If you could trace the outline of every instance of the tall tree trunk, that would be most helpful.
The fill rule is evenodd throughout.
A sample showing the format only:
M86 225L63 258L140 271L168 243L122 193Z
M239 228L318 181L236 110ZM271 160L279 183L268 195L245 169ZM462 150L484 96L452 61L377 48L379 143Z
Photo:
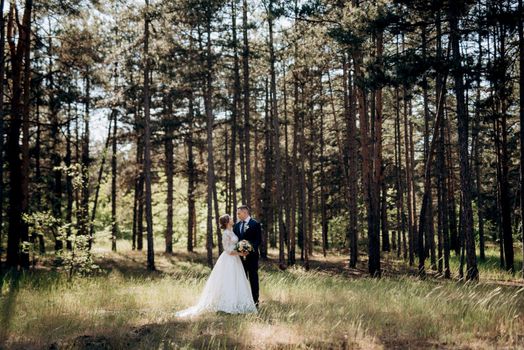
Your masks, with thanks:
M415 239L414 227L413 220L413 199L412 201L413 195L412 191L411 164L409 134L408 119L407 96L407 92L404 86L403 93L403 112L404 116L403 121L404 132L405 158L406 185L407 189L407 200L408 222L409 251L409 264L411 267L414 263Z
M415 169L416 167L414 153L414 141L413 136L414 132L413 127L413 123L411 120L409 123L409 140L410 162L410 170L409 168L411 181L410 183L412 196L411 197L412 201L413 219L413 229L414 243L414 247L418 247L418 239L419 235L417 229L417 216L415 186ZM409 115L413 115L411 105L412 100L409 100L410 108Z
M459 144L461 189L463 205L463 231L465 244L467 268L466 280L478 280L478 274L473 227L473 216L471 200L471 190L468 145L468 117L464 97L464 90L463 73L461 61L459 24L460 12L460 5L456 3L451 3L449 10L450 32L450 38L453 54L453 73L455 82L454 87L457 103L458 134Z
M375 91L375 117L373 122L374 130L374 172L373 176L374 180L374 195L375 205L374 203L376 221L375 222L375 231L374 233L376 241L373 246L375 258L378 262L378 269L380 274L380 231L382 228L383 237L385 244L385 251L389 251L389 237L387 229L386 199L386 188L384 182L382 154L382 142L383 106L383 94L382 87L378 86ZM383 70L382 56L383 54L383 32L381 28L376 34L375 40L376 44L375 54L378 66ZM383 188L384 196L383 200L385 208L381 209L381 192Z
M139 115L141 102L138 98L134 103L134 130L136 137L136 150L135 163L136 171L134 181L133 217L132 232L132 249L142 250L142 245L141 224L139 226L139 217L141 222L141 190L144 186L140 186L141 182L140 181L142 177L142 162L143 152L141 146L141 137L142 133L141 128L141 121ZM133 74L131 74L130 79L131 85L133 82ZM140 240L138 239L139 233L140 229ZM140 249L138 249L138 244L140 244Z
M151 140L150 117L150 70L149 47L149 26L150 22L149 5L149 0L145 0L144 37L144 169L145 201L145 209L147 236L147 268L151 271L155 270L153 225L152 208L151 172Z
M170 97L169 95L167 103L167 114L165 122L165 138L164 142L165 152L165 167L167 186L166 204L167 208L166 214L167 216L166 221L165 244L165 254L173 254L173 195L174 159L173 152L174 154L173 135L173 116L171 95Z
M67 233L67 238L71 237L72 231L73 202L74 200L72 177L68 170L66 178L66 191L67 195L66 218L66 223L68 224ZM72 137L71 130L72 117L71 112L71 105L69 102L68 106L67 123L66 146L65 165L69 168L72 164L72 158L71 141ZM67 249L70 250L72 249L72 242L68 239L66 243Z
M214 153L213 140L213 135L214 119L212 107L212 98L213 94L212 87L212 67L211 32L211 25L212 15L211 10L209 7L206 11L207 20L206 25L207 41L205 54L206 62L206 66L204 88L204 104L207 127L207 184L207 231L206 238L207 260L208 266L213 267L213 198L215 183L214 162L213 151Z
M381 190L382 194L381 196L380 211L380 216L382 239L382 251L388 252L391 250L390 239L388 230L387 209L387 186L384 180L381 185Z
M87 68L84 79L85 81L85 100L84 123L84 127L82 141L81 159L82 167L82 178L81 203L80 217L81 221L80 228L80 234L89 235L90 231L89 208L89 196L90 192L89 183L89 168L90 164L89 147L89 138L90 140L89 132L90 120L89 122L90 114L90 92L91 87L90 74L90 69ZM92 242L89 236L89 247L91 247Z
M299 114L299 135L298 133L299 141L299 186L298 184L299 198L300 226L299 231L299 241L301 238L301 257L304 262L304 266L306 270L309 270L309 255L307 247L308 245L307 236L307 221L306 194L306 171L305 167L306 159L306 145L304 129L305 131L305 118L304 107L303 104ZM304 93L302 91L302 102Z
M190 91L189 101L188 132L186 141L188 158L187 163L188 189L187 199L188 209L188 221L187 244L187 248L188 252L192 252L196 242L194 239L194 233L196 229L196 212L195 203L196 179L193 149L193 122L194 116L193 95Z
M479 22L478 35L478 59L476 77L476 84L475 121L472 133L474 158L475 177L476 193L479 240L479 257L481 261L485 261L485 246L484 229L483 206L483 202L481 180L481 156L482 148L480 144L480 126L482 119L480 104L481 106L481 75L483 54L482 37L481 30L482 32L482 25L480 20Z
M48 48L47 53L49 57L48 72L48 88L50 92L48 103L48 108L50 116L50 121L51 125L50 129L51 149L51 159L53 176L50 178L49 189L51 200L52 215L59 220L62 216L61 200L62 202L62 169L60 169L61 162L61 158L59 149L60 145L60 137L59 130L60 126L58 104L56 99L56 95L54 79L53 62L53 38L50 36L48 40ZM63 248L63 242L59 237L55 237L55 251L58 251ZM49 28L51 31L51 23L49 23Z
M449 262L450 254L448 203L447 174L446 168L446 139L444 113L444 106L446 105L445 85L445 79L439 71L436 78L436 95L444 99L437 111L437 117L442 120L439 129L436 152L437 172L438 222L439 246L439 259L438 268L440 273L444 264L444 278L451 278ZM439 10L436 15L437 39L436 48L437 62L443 61L442 44L441 13ZM442 263L442 254L443 255L443 265Z
M431 206L430 201L432 200L431 191L431 169L433 162L434 149L435 149L442 117L442 113L441 111L443 107L445 99L445 89L441 89L439 92L435 121L433 125L433 131L430 145L428 145L425 162L424 175L424 190L420 212L419 229L418 228L419 236L418 246L419 268L419 275L424 278L425 274L425 259L428 255L428 251L424 249L424 232L430 228L426 221L428 219L428 211L431 210ZM443 79L442 83L438 82L440 87L444 87L446 85L447 73ZM426 240L426 244L431 244L431 243Z
M322 74L320 74L319 84L320 106L319 104L320 112L320 128L319 132L320 144L320 199L321 221L321 228L322 244L323 256L326 257L329 248L328 235L328 229L329 225L327 215L327 203L326 203L328 194L326 190L325 159L325 145L324 134L325 130L324 125L325 120L324 115L324 99L322 81Z
M26 1L25 6L29 7L24 12L24 23L23 23L25 34L24 57L23 102L23 124L22 128L23 132L22 141L22 165L23 187L23 212L27 214L30 210L29 203L30 196L29 195L30 163L29 144L30 133L29 129L30 121L31 93L31 32L32 34L31 22L33 1ZM28 225L24 223L21 235L22 241L29 242L29 234ZM24 268L29 266L29 253L22 251L21 257L22 259L21 264Z
M233 49L234 61L234 77L232 114L231 127L232 132L231 137L230 164L229 168L230 172L229 177L229 184L231 196L231 210L236 210L238 204L236 186L236 151L237 143L236 139L238 134L243 131L238 124L239 116L241 91L240 72L238 50L237 27L237 19L236 15L237 7L237 0L231 0L232 32Z
M373 171L372 155L373 149L373 140L370 130L368 114L367 99L366 93L363 86L358 86L357 93L359 104L360 134L362 163L362 177L364 197L364 201L366 204L366 212L368 232L368 253L369 257L368 264L368 269L371 276L380 276L380 250L376 228L376 221L379 217L375 217L376 212L375 203ZM363 78L362 65L362 58L360 52L353 52L353 59L355 71L355 79L359 81ZM379 248L377 253L377 243Z
M4 202L4 131L4 87L5 65L5 18L3 14L4 12L4 0L0 0L0 13L3 13L0 17L0 40L1 44L0 57L0 242L3 242L3 224ZM0 252L0 269L2 266L2 252Z
M449 212L448 207L448 198L446 177L445 164L445 141L446 141L444 129L442 126L439 131L437 155L437 171L438 193L438 201L439 223L438 228L440 237L441 235L442 246L444 262L444 278L450 278L451 276L449 262L450 255L449 228L449 221L448 216ZM443 92L443 87L439 80L438 85L438 90ZM439 267L440 265L440 257L439 255ZM443 114L442 109L439 112Z
M248 37L248 26L249 26L247 14L248 14L248 4L247 0L243 0L243 20L242 24L243 30L243 49L242 53L243 73L243 85L244 129L244 141L245 147L244 151L245 155L246 191L246 196L244 199L245 204L252 206L251 191L252 182L251 173L251 162L250 157L251 153L250 144L250 84L249 59L250 51Z
M455 179L453 169L453 164L455 164L452 155L452 147L445 147L446 153L446 164L445 168L447 172L448 202L448 206L450 230L450 246L452 250L454 250L456 256L460 255L460 242L458 237L457 222L456 205L455 194ZM450 120L449 116L446 116L446 139L450 145L451 143L451 131Z
M275 199L274 201L278 222L279 256L279 268L285 269L286 265L284 249L285 249L285 239L286 234L285 229L282 203L283 199L282 192L282 177L280 139L280 124L278 110L276 88L276 80L275 63L276 61L274 49L273 34L274 13L273 6L273 0L269 0L268 14L269 39L270 78L271 110L271 114L273 134L273 143L275 178ZM249 175L250 171L248 166L247 172ZM248 194L249 192L249 186L248 184Z
M117 116L118 114L116 110L111 114L113 114L112 127L112 148L111 171L111 219L112 247L112 251L117 251L117 246L116 242L118 234L118 226L116 214L117 205L116 200L117 202Z
M397 256L400 257L402 249L404 260L407 260L408 254L406 236L406 222L404 208L404 195L402 171L401 133L400 128L401 121L400 118L401 113L400 108L400 91L399 87L395 87L395 146L396 176L396 194L397 216L397 229L398 235ZM397 34L396 43L396 54L399 55L399 38Z
M196 183L197 177L193 151L194 142L193 139L195 110L194 112L194 88L192 82L189 87L188 98L188 131L186 140L187 150L187 166L188 188L187 196L188 214L187 239L187 252L193 252L193 248L197 245L196 228L197 228L196 217L196 202L195 197L196 193ZM189 39L190 53L188 62L189 66L193 67L194 44L192 32Z
M405 231L405 217L403 201L404 197L402 177L402 171L401 167L402 163L401 142L400 125L400 99L399 88L395 86L395 99L396 103L395 114L396 112L395 121L395 156L396 178L396 208L397 230L398 237L397 240L397 257L400 257L402 250L404 259L405 261L407 258L407 245ZM397 55L398 53L398 39L397 41Z
M511 214L512 210L510 194L508 156L508 149L507 136L508 132L507 123L507 98L505 90L506 81L502 81L495 84L495 91L497 110L500 120L497 121L498 125L496 137L499 143L501 176L499 177L500 185L500 200L503 238L504 244L505 266L508 271L514 272L514 261L513 242L511 220ZM500 45L499 47L500 55L498 64L504 67L507 65L505 36L506 32L505 26L501 24Z
M299 142L298 138L299 118L299 93L298 80L295 72L293 82L293 136L292 153L290 163L290 196L291 220L289 230L289 243L288 262L288 266L294 265L296 262L296 248L297 226L297 214L298 174L298 152ZM296 54L296 43L295 45L295 56Z
M520 211L521 221L522 253L523 258L524 256L524 190L523 186L524 182L524 128L522 127L524 124L524 51L524 44L523 15L524 11L523 9L522 0L518 0L518 12L521 16L518 20L519 55L519 73L520 71L519 80L519 103L520 137ZM522 276L524 280L524 262L522 265Z
M136 213L136 249L141 252L143 248L143 234L144 190L144 176L143 161L144 157L143 142L143 136L139 136L137 139L137 164L139 168L138 171L136 182L135 194L136 198L136 204L137 208ZM141 134L143 135L143 129L141 126Z
M8 22L7 35L11 56L12 95L11 100L11 120L7 142L7 158L9 165L9 180L10 184L8 217L9 227L6 266L15 268L19 265L25 268L29 268L29 258L27 253L23 252L20 248L21 243L27 241L27 226L21 216L26 209L27 201L24 197L27 193L27 175L23 175L23 162L21 158L20 135L23 125L28 123L24 114L23 99L22 71L25 52L30 40L30 24L32 4L32 0L26 0L22 25L19 26L19 33L18 44L15 43L14 35L15 17L15 3L11 5Z
M430 256L431 266L432 271L437 269L436 263L435 244L434 230L433 211L433 198L431 187L431 179L429 179L430 185L425 211L425 225L424 229L425 233L425 239L426 243L424 251L426 256ZM429 123L430 115L429 108L428 85L427 77L424 73L422 82L423 94L424 116L424 161L427 163L429 148ZM422 30L422 58L424 62L427 60L427 34L425 26Z
M24 58L23 89L22 109L23 111L22 136L22 213L29 213L29 179L30 175L29 134L30 114L31 92L31 62L30 58L31 48L31 26L32 8L33 4L32 0L26 0L25 5L27 7L24 11L23 26L24 35L23 40L25 40L23 54ZM29 253L21 249L21 259L20 263L23 268L29 268ZM21 242L29 242L29 234L28 225L23 223L21 233Z
M273 181L272 158L272 142L270 128L271 119L270 116L270 96L268 79L266 77L265 82L265 94L264 139L265 139L264 146L264 186L262 196L263 227L262 240L260 252L262 258L267 258L268 244L273 231L273 203L271 194Z
M352 75L350 71L347 53L342 53L342 58L343 84L342 82L344 101L344 116L346 132L345 144L346 144L348 156L347 162L349 163L346 168L343 155L344 151L343 143L339 134L339 128L336 129L337 141L339 147L338 158L343 170L347 169L347 174L345 174L347 185L347 199L349 210L349 216L348 235L350 255L349 258L349 268L355 268L358 258L358 210L357 203L358 199L357 188L358 164L357 161L358 157L358 153L356 138L356 110ZM335 124L337 126L335 106L334 106L331 82L328 71L331 99L332 111Z

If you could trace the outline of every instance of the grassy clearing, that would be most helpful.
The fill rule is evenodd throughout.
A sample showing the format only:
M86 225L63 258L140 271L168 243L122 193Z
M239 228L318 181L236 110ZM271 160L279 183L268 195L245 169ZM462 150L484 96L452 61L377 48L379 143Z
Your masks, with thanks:
M135 348L139 349L170 348L190 349L197 348L251 348L256 349L279 348L441 348L523 348L524 340L524 284L515 281L511 284L494 282L490 277L489 283L467 284L433 278L422 281L414 277L395 274L393 270L396 262L393 257L385 257L385 265L392 269L381 279L364 278L365 262L356 270L346 270L344 256L331 255L326 259L316 256L312 264L316 269L307 272L298 266L281 272L270 261L261 267L261 308L258 315L206 314L193 321L180 321L174 318L174 312L195 303L209 271L202 261L204 254L189 254L179 251L172 257L157 255L158 273L145 273L145 253L133 252L122 246L120 253L112 253L100 248L96 249L97 259L103 270L97 277L77 278L70 282L59 274L44 270L23 274L18 278L3 276L1 289L0 348Z

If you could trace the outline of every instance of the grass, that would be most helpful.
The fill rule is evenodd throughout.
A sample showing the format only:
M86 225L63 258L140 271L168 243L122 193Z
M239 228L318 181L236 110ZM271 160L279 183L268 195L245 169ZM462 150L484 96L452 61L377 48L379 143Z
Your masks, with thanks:
M95 249L96 258L103 271L91 278L76 278L69 282L64 276L45 268L15 276L8 274L1 279L0 348L19 349L46 348L115 349L134 348L139 349L248 348L252 349L289 348L313 349L328 348L338 349L427 348L471 349L478 348L524 348L524 284L514 278L510 284L505 272L500 275L488 263L480 265L481 274L489 277L477 284L448 281L431 276L425 280L419 280L409 271L395 272L400 263L392 256L384 256L385 278L373 279L365 277L365 261L361 261L357 269L347 269L345 256L334 253L325 258L316 253L312 262L313 270L305 271L299 265L280 272L273 259L261 265L261 308L257 315L206 314L192 321L179 321L173 313L196 302L210 269L205 265L203 251L193 255L177 250L174 256L156 254L158 272L145 272L145 252L132 252L125 242L119 242L119 253L113 253L101 247Z

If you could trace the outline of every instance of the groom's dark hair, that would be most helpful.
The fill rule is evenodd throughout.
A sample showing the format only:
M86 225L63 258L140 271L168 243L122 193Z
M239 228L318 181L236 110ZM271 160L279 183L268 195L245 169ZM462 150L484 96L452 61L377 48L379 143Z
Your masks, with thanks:
M250 208L246 205L241 205L237 207L237 210L246 210L249 214L250 212Z

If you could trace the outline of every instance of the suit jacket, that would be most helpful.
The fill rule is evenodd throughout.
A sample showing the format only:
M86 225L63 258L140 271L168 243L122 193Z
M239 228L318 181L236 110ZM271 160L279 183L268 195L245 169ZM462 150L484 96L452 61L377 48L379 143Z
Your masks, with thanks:
M261 224L252 218L248 221L248 227L243 234L241 231L240 233L242 222L240 221L235 224L233 229L234 233L238 236L239 240L247 240L252 244L254 252L258 254L259 250L259 246L261 243Z

